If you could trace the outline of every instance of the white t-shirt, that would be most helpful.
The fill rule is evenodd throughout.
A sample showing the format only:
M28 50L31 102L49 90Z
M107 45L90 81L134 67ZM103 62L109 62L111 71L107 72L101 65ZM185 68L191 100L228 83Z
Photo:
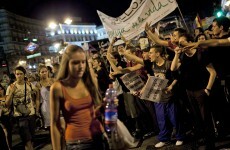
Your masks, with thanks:
M13 83L16 87L16 89L14 93L13 94L12 99L13 97L14 113L14 117L22 116L22 114L21 113L17 111L16 107L18 103L24 102L25 98L25 84L21 85L20 85L15 82ZM30 115L34 115L35 113L34 105L32 99L31 93L32 93L32 89L34 90L36 89L36 88L32 83L30 88L30 84L31 83L27 83L26 86L26 102L27 106L30 110L31 111ZM6 92L6 96L8 96L12 87L12 85L11 85L9 86L8 87ZM31 90L31 86L32 88Z

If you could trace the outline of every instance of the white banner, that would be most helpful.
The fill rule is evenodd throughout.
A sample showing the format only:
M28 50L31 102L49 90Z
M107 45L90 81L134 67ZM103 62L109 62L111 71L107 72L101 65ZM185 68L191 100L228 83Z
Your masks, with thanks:
M144 91L141 96L140 98L146 100L147 100L155 102L160 102L161 100L161 96L163 91L162 90L166 88L168 81L168 79L162 79L157 77L151 76L148 79L148 80L145 87Z
M110 41L115 37L119 37L122 35L128 40L133 38L138 35L142 32L144 31L144 27L146 23L147 22L151 22L151 26L163 18L176 9L177 5L178 6L176 1L174 0L132 0L130 7L120 16L116 18L112 17L109 16L97 10L97 12L102 23L108 35Z
M121 77L122 81L127 88L132 92L137 91L139 91L143 88L144 84L144 83L140 77L136 72L129 72L131 73L127 73Z

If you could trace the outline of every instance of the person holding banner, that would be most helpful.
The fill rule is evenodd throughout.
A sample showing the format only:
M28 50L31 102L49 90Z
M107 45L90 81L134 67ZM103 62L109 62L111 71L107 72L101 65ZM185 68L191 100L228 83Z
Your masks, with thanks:
M183 144L184 136L183 130L177 114L177 107L173 96L173 88L177 82L177 78L176 73L170 71L171 61L167 60L164 55L164 51L163 47L157 46L155 46L150 48L149 56L152 63L152 68L154 72L154 76L163 79L167 79L169 80L168 85L162 92L161 99L159 102L155 102L154 104L156 112L157 119L160 131L158 135L158 139L160 142L155 145L156 149L164 146L168 144L170 141L172 131L173 127L169 125L168 119L170 122L176 130L176 138L177 140L175 146L179 146ZM142 94L145 90L145 88L142 88Z
M125 112L122 112L123 110L119 109L118 112L119 114L120 112L125 113L126 116L127 114L127 121L126 125L131 127L128 128L131 128L131 132L133 129L133 136L138 139L143 137L143 136L147 137L148 135L146 134L153 134L151 129L148 127L146 126L150 124L148 123L144 123L144 122L149 120L148 118L148 120L140 116L142 115L144 111L140 109L142 104L141 105L140 100L130 93L130 90L126 87L121 78L126 73L114 74L112 73L115 72L120 72L121 69L127 67L127 62L125 62L121 60L121 56L119 55L119 51L125 50L124 49L124 45L120 43L124 43L123 41L119 42L119 45L117 45L118 51L118 52L115 52L111 53L112 47L118 43L116 42L115 44L115 37L108 48L107 57L113 71L110 75L112 78L118 81L122 88L123 92L124 103L125 107ZM115 62L113 61L114 59L115 57Z
M206 149L210 150L214 150L215 148L214 134L214 130L212 122L212 118L209 106L210 106L210 100L209 96L215 80L216 76L216 71L213 66L208 55L207 51L203 51L196 49L189 49L182 53L182 48L177 47L174 51L175 51L175 55L171 65L171 71L180 70L181 74L180 74L182 82L184 83L187 94L189 101L194 122L196 139L197 140L201 139L199 138L204 138L206 147ZM188 35L183 35L186 37L186 41L192 41L193 39Z

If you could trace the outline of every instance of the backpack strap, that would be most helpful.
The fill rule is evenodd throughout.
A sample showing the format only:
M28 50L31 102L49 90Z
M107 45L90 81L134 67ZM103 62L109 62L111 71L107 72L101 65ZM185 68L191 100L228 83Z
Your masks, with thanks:
M27 83L25 81L25 88L24 101L25 105L26 103L26 98L27 92L26 94L27 89L26 91L27 87Z
M30 86L31 90L32 92L33 90L31 82L27 82L29 81L25 82Z

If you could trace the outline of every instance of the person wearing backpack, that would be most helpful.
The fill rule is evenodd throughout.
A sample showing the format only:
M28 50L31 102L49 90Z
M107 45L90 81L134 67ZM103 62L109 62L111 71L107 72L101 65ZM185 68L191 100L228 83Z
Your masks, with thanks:
M9 109L13 104L13 115L16 120L17 123L19 128L19 133L22 141L25 147L25 150L33 150L33 143L32 143L35 131L35 115L39 108L39 95L37 90L35 86L28 83L25 79L26 70L21 66L15 67L15 71L16 81L9 86L8 87L6 93L6 100L5 104ZM34 106L35 105L32 99L32 90L36 91L36 111Z

